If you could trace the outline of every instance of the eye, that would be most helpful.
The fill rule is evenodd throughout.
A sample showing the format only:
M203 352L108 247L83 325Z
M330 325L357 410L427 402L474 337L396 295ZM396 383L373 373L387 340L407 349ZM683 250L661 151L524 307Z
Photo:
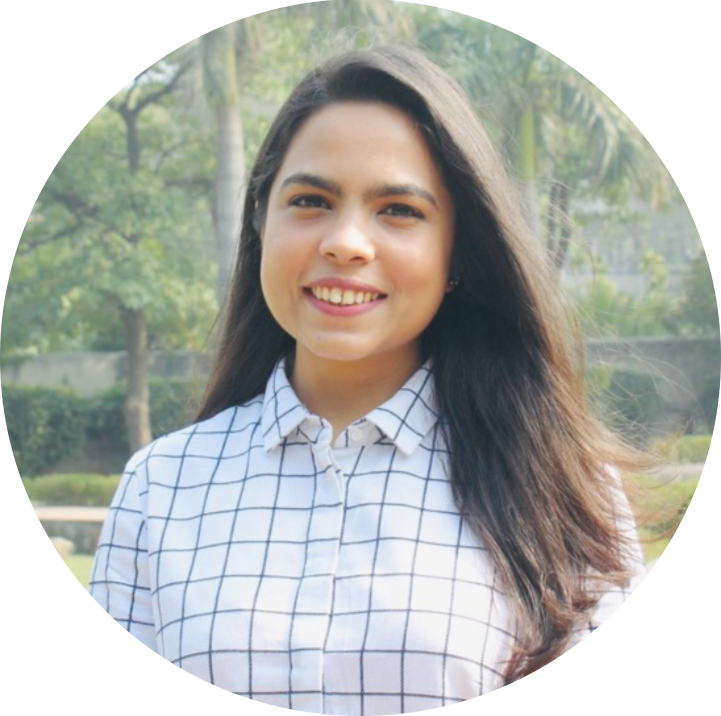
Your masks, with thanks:
M404 204L391 204L383 209L381 213L392 217L405 218L423 219L424 217L421 211L420 211L414 207Z
M328 204L322 196L309 194L304 194L293 197L288 204L295 207L305 209L309 209L328 208Z

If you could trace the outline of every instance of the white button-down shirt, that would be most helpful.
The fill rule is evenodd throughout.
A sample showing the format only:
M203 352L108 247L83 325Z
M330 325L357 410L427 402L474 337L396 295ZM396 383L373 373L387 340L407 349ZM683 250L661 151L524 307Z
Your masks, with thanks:
M501 672L513 641L511 616L492 562L456 509L448 476L447 449L437 411L430 366L422 367L393 398L350 426L332 443L332 425L307 411L295 395L281 362L269 379L265 395L154 442L131 459L114 500L98 546L90 590L99 603L137 638L178 666L226 690L267 703L308 712L368 716L430 709L472 698L502 685ZM590 630L624 599L627 591L615 589L605 594Z

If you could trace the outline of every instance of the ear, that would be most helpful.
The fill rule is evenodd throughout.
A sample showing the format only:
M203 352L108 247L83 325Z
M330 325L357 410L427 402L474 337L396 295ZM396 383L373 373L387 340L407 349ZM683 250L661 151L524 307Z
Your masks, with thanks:
M460 281L459 277L454 277L449 280L445 290L446 294L451 293L458 285Z

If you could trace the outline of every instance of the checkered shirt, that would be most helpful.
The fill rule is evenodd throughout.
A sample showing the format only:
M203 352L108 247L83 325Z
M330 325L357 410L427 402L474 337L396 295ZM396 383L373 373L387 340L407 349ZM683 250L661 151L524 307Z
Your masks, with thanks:
M502 685L501 672L513 641L512 619L491 560L456 510L448 477L448 454L436 406L431 368L427 363L387 402L348 427L332 442L332 425L307 411L289 384L282 360L268 380L265 395L156 441L131 458L110 509L97 550L89 591L109 614L145 644L176 665L224 689L263 702L307 712L366 716L409 712L444 706L480 695ZM626 597L628 589L608 591L586 632L591 630Z

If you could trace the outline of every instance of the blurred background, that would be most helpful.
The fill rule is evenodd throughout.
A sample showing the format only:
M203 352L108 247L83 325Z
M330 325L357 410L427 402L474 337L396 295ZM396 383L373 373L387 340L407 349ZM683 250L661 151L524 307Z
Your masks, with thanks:
M59 162L39 196L19 245L8 285L0 345L3 400L13 452L25 487L49 536L81 582L86 583L101 523L127 457L154 438L193 421L213 348L211 332L233 264L244 176L280 104L303 75L327 56L351 48L398 41L420 48L462 84L516 179L527 220L546 248L585 336L588 397L602 419L640 447L653 450L664 460L640 507L659 516L643 530L649 563L659 556L693 495L709 446L719 398L719 322L711 275L695 225L677 188L655 151L612 101L569 66L525 39L477 19L439 9L379 0L337 0L276 10L224 26L183 46L132 80L86 125Z

